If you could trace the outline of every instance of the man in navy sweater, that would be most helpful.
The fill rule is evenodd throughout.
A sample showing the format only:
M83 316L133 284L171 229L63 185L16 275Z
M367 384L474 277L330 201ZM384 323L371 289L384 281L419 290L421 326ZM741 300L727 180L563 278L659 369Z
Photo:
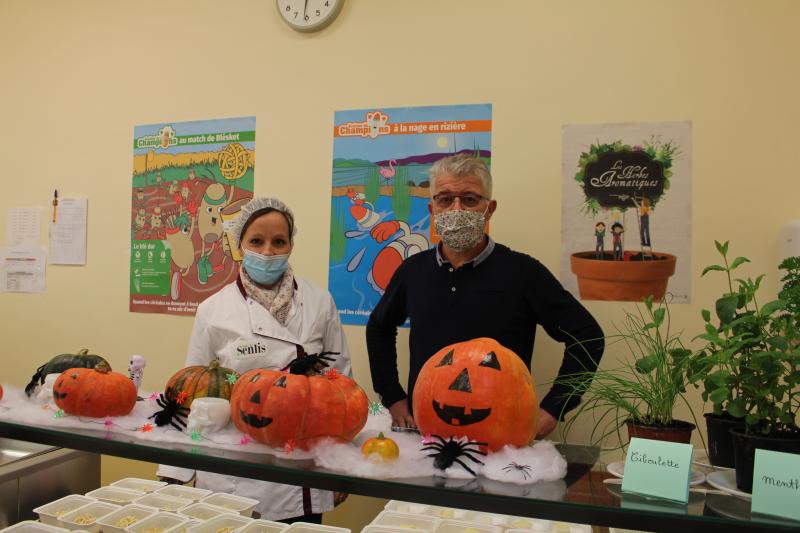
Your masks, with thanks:
M543 265L533 258L497 243L485 233L485 226L498 206L491 196L491 176L485 162L466 154L460 154L437 161L430 170L431 200L429 210L441 241L438 246L410 257L400 265L367 323L366 336L373 386L390 412L394 426L416 427L410 407L417 375L428 358L447 345L480 337L489 337L515 352L530 368L537 325L541 325L552 338L566 345L558 376L595 369L604 350L603 332L591 315L556 279ZM536 437L541 439L552 432L563 413L576 406L580 400L556 379L552 388L542 401ZM410 321L410 361L407 394L403 389L398 376L396 341L397 329L408 317Z

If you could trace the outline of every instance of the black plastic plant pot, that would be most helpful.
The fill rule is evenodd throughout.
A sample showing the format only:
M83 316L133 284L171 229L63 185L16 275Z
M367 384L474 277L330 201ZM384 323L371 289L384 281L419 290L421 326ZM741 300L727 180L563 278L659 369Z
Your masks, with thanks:
M746 435L743 430L731 429L730 431L733 438L736 475L736 481L738 489L750 493L752 493L755 450L758 449L796 454L800 454L800 432L782 434L777 436Z
M708 452L709 460L713 466L731 468L735 468L733 441L730 431L733 428L744 430L744 418L733 417L726 411L719 415L712 413L708 413L704 414L707 426L708 444Z

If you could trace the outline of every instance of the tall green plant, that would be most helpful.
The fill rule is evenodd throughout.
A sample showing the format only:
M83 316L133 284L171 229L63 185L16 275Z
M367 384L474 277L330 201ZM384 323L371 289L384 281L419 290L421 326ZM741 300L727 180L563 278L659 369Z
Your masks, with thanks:
M381 179L377 165L370 168L366 178L365 189L364 195L367 201L374 205L375 205L380 195L380 181Z
M568 386L571 395L582 396L583 400L572 416L562 427L565 434L569 433L581 414L591 415L595 422L591 437L592 442L601 443L609 436L618 432L623 423L628 420L643 425L670 426L673 421L673 411L680 398L691 409L684 396L687 382L685 373L691 352L683 346L679 333L674 333L671 329L669 307L663 300L656 306L651 295L633 312L626 311L623 325L617 328L617 334L606 337L606 353L623 348L624 357L620 357L621 366L613 369L600 369L595 372L587 371L560 378L559 382Z
M399 166L396 171L396 175L394 179L392 199L391 203L395 218L399 220L408 221L411 209L411 202L410 189L407 182L408 174L408 169L403 166Z
M724 264L713 264L703 270L703 276L711 272L722 272L726 275L728 291L715 301L715 316L707 309L701 310L706 332L697 336L707 344L692 357L686 373L690 382L703 385L703 399L712 403L716 415L726 411L734 417L743 417L748 434L772 435L795 430L800 398L800 352L798 348L800 296L795 290L795 281L800 282L800 270L791 265L788 277L790 282L781 293L782 297L761 305L758 300L758 293L765 275L754 278L733 278L733 270L750 261L745 257L738 257L728 262L728 242L722 243L715 241L716 248Z

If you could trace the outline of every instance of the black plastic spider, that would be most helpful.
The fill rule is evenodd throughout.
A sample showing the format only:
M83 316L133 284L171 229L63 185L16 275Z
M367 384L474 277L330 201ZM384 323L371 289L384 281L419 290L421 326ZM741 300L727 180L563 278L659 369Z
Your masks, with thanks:
M292 374L296 374L310 376L316 375L322 373L323 369L329 366L328 361L332 362L336 359L327 355L339 355L341 352L322 352L318 354L309 354L301 353L286 366L281 370L287 370Z
M185 419L189 413L190 409L183 407L168 391L168 395L160 394L156 401L163 409L148 417L148 419L154 418L156 425L160 427L169 424L181 431L187 426Z
M515 471L520 473L524 479L529 479L532 477L530 473L532 469L529 465L519 464L515 462L510 462L507 466L503 468L504 471L509 472Z
M444 471L451 466L454 462L460 465L474 476L478 475L472 469L458 458L462 456L476 463L483 465L483 462L472 456L472 454L479 454L485 456L488 454L476 448L468 448L471 446L487 446L486 442L468 441L463 443L451 437L447 440L437 435L430 436L441 442L430 442L420 451L433 450L437 453L428 454L428 457L434 457L434 467Z

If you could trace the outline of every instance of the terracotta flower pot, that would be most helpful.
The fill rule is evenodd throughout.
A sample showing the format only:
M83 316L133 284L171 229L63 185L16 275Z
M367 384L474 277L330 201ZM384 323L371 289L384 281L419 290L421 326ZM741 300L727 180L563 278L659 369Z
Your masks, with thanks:
M680 420L674 420L671 426L655 426L638 424L628 419L626 423L629 439L636 437L641 438L671 442L684 443L690 443L691 439L691 435L696 426L692 423Z
M637 260L630 252L626 252L623 262L605 259L597 259L594 251L575 253L571 255L571 270L577 277L580 296L582 300L640 301L652 294L655 300L660 300L666 292L669 277L675 272L676 256L667 253L653 252L653 258L645 260Z

